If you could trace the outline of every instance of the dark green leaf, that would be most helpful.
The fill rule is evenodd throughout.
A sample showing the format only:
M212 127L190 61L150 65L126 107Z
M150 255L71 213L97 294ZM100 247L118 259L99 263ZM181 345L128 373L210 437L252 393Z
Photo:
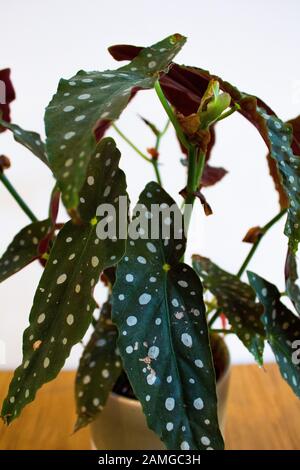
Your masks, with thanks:
M255 302L255 294L252 288L243 282L235 275L233 275L221 269L207 258L197 255L193 255L193 267L202 279L204 285L217 299L218 305L222 310L228 319L234 331L246 347L253 355L257 362L261 365L263 361L264 337L264 329L260 319L262 312L262 305Z
M118 168L120 154L112 139L104 139L99 144L90 162L87 180L80 195L81 199L80 211L82 219L81 225L74 225L71 221L67 222L59 233L51 251L50 256L36 292L30 316L30 326L24 331L22 365L16 370L3 406L2 415L7 424L18 416L25 405L33 400L38 389L45 383L53 379L61 369L73 345L80 341L89 325L96 303L93 297L93 290L103 269L117 263L122 256L125 248L125 239L99 239L96 233L97 223L96 213L99 205L109 203L115 207L117 220L119 216L118 198L126 193L125 175ZM106 191L109 185L110 191Z
M200 280L191 267L180 262L185 249L185 239L181 229L182 217L180 211L168 194L155 183L149 183L139 198L139 204L143 205L139 219L134 219L134 223L142 219L140 230L153 229L158 231L156 238L145 235L135 240L133 235L127 246L126 255L118 265L116 282L113 289L113 321L117 324L119 331L118 344L125 369L135 393L142 405L149 427L156 432L169 449L203 449L210 448L219 449L223 447L222 437L218 427L214 366L212 360ZM159 225L155 212L158 206L164 211ZM171 234L162 232L168 227Z
M99 412L101 412L114 385L122 370L122 366L120 356L116 347L117 333L116 327L111 320L111 307L110 300L103 305L99 319L89 342L84 350L77 373L75 386L77 414L78 416L75 428L76 431L93 421Z
M264 307L264 312L262 319L265 329L267 339L275 355L276 361L280 369L281 374L291 387L296 395L300 397L300 373L299 360L297 357L297 350L300 346L300 319L293 314L280 300L280 294L277 288L272 284L252 272L248 272L249 281L256 293L258 298Z
M64 203L68 209L75 209L78 204L78 193L85 179L89 159L96 146L94 131L102 120L114 120L118 118L123 110L127 105L133 92L138 89L148 89L153 87L160 72L167 70L171 61L181 48L186 39L179 35L174 35L142 51L140 55L129 64L116 70L101 72L87 72L81 71L75 76L68 80L61 79L58 90L47 108L45 118L47 138L47 148L52 169L59 183Z
M0 282L2 282L6 279L20 270L39 257L39 245L42 240L45 239L51 228L51 219L45 219L47 220L32 223L22 229L14 238L0 259Z
M285 268L286 285L286 289L287 293L295 308L299 315L300 313L300 288L298 284L299 280L297 269L297 264L296 255L288 250Z
M19 143L24 146L28 149L49 167L49 164L45 148L45 144L43 143L39 134L35 132L23 130L22 128L17 125L6 122L0 119L0 125L10 130L13 134L15 140Z
M300 239L300 157L293 154L291 147L292 139L292 129L290 125L284 123L274 116L269 115L262 109L258 107L258 111L265 120L268 132L270 143L270 155L276 160L282 180L283 186L289 199L289 204L287 221L285 227L285 233L289 238L289 246L294 253L297 249Z

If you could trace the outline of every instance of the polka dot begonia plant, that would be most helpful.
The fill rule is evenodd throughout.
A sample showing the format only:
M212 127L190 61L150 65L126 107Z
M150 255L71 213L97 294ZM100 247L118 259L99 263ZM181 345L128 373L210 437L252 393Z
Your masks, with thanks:
M122 45L113 46L108 50L116 60L127 60L127 64L114 70L79 72L70 78L60 80L57 91L45 111L46 143L34 132L26 131L11 122L9 104L15 97L8 68L0 73L6 80L9 102L0 106L0 132L10 131L17 142L24 146L45 164L55 180L47 217L39 222L7 177L7 158L0 159L0 180L31 220L13 239L0 259L0 283L35 260L39 260L43 270L23 337L23 358L12 379L2 409L2 418L8 424L20 415L24 407L33 401L41 386L55 378L62 368L74 345L81 342L90 325L93 329L90 340L84 348L76 376L75 395L77 414L75 431L90 423L103 409L112 390L116 391L118 382L125 377L127 390L140 402L148 424L169 449L183 450L224 449L224 444L218 421L215 366L210 343L214 334L235 334L262 366L265 341L270 344L282 375L296 395L300 397L300 299L296 255L300 237L300 119L296 118L284 124L260 98L241 92L227 82L203 69L176 64L173 60L186 41L185 37L175 34L149 47ZM279 198L280 212L264 225L250 228L244 240L253 245L237 274L228 273L204 256L193 255L192 266L185 260L189 224L195 200L199 199L207 216L213 212L202 190L220 181L228 173L225 169L212 167L208 161L213 150L216 126L234 112L239 113L255 126L267 145L267 163ZM272 283L249 271L248 282L241 280L260 242L270 228L286 214L285 234L288 240L285 268L286 289L282 294ZM142 120L154 134L155 144L144 153L115 125L118 118L139 91L154 89L168 121L163 130L159 130L142 109ZM119 167L120 153L114 140L103 135L111 131L128 144L153 168L157 181L146 184L135 207L131 213L124 172ZM163 186L160 169L160 143L169 127L173 126L183 154L183 172L187 174L185 187L177 190L184 199L181 210ZM94 297L94 290L101 280L108 292L108 300L99 307ZM60 198L69 216L65 224L57 221ZM284 303L285 294L293 302L290 310ZM223 322L218 328L215 323L221 318Z

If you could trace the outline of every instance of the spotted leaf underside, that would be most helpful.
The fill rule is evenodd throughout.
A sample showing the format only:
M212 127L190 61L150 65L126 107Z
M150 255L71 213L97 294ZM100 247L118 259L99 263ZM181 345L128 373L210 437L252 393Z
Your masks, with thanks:
M117 119L128 103L132 94L138 89L148 89L153 87L160 73L166 71L171 61L181 48L185 41L184 36L174 35L144 50L129 64L115 70L109 70L102 72L91 72L79 71L75 76L68 80L61 79L56 93L47 108L45 116L47 139L47 149L52 169L59 183L64 203L68 209L75 209L78 204L78 194L86 175L86 171L90 156L94 150L96 145L95 131L103 122Z
M291 312L280 300L280 293L275 286L252 272L248 272L249 281L256 293L258 298L264 307L264 312L262 317L262 321L264 325L267 339L273 351L281 373L283 377L291 387L296 395L300 398L300 371L299 360L300 338L300 319Z
M122 366L120 356L116 346L117 336L117 329L111 320L111 304L108 300L102 307L100 316L90 340L84 350L76 376L75 390L75 394L77 413L77 421L74 430L78 430L93 421L100 411L101 412L121 372Z
M200 276L204 286L217 298L218 306L227 317L233 330L246 347L253 355L256 361L261 365L263 361L264 339L265 335L263 325L260 319L263 310L262 305L255 301L256 296L252 288L247 284L243 282L236 276L224 271L207 258L197 255L193 255L193 266L195 270Z
M169 449L219 449L223 447L223 441L218 426L214 367L212 361L200 279L191 267L179 262L185 250L185 239L181 230L182 216L177 206L167 193L156 183L149 183L140 196L138 209L132 224L140 225L139 229L142 237L135 240L136 236L130 232L131 238L127 246L126 255L118 265L116 281L113 290L113 319L119 330L118 344L125 369L135 394L141 403L150 428L155 431ZM159 223L155 209L160 206L163 212ZM150 227L156 231L156 237L150 232ZM169 206L173 209L173 213L168 210Z
M167 74L161 77L161 85L166 96L176 110L186 116L196 113L209 82L214 79L219 81L221 89L230 94L232 105L238 104L240 113L256 127L267 145L269 152L267 159L270 173L279 196L280 208L288 208L288 215L284 233L289 237L289 245L292 251L296 252L300 238L300 165L299 118L295 118L288 123L284 123L277 117L270 107L257 97L239 91L236 87L203 69L175 64L172 65ZM118 60L130 60L141 52L144 48L124 45L118 45L110 48L112 55Z
M277 117L271 109L261 100L254 96L241 92L235 87L230 84L202 69L194 67L179 67L178 75L182 78L187 74L194 86L197 82L200 90L212 79L217 79L220 83L220 87L231 96L232 104L239 104L239 112L257 128L264 140L269 150L268 161L270 173L272 177L280 198L280 204L282 208L288 207L288 215L285 227L285 233L289 239L289 245L292 251L296 252L300 238L300 198L299 194L300 184L300 157L294 155L293 150L295 143L292 133L292 125L285 123Z
M23 129L17 125L9 123L0 119L0 125L5 128L10 130L13 134L15 140L19 143L24 146L29 150L36 156L44 163L49 167L49 164L46 152L45 145L41 139L40 135L38 133L31 131L27 131Z
M80 194L80 213L82 221L81 225L74 225L71 221L67 222L57 236L35 295L29 320L30 324L23 334L23 361L16 371L10 385L8 395L4 402L2 413L4 420L9 423L20 414L25 405L33 400L38 389L45 383L55 378L68 356L73 345L80 341L89 325L96 303L93 297L93 290L103 269L116 264L123 254L125 247L125 239L99 239L96 232L98 220L96 214L98 205L109 203L115 208L117 221L119 217L118 198L126 195L125 175L118 168L120 154L112 139L104 139L99 144L90 162L87 180Z
M0 282L2 282L14 274L22 269L40 256L39 247L41 241L45 239L50 231L52 223L50 219L45 219L47 220L32 223L23 228L14 238L0 259Z
M254 96L243 93L229 83L217 76L212 74L206 70L195 67L190 67L173 63L168 72L159 79L163 90L167 98L176 110L185 116L187 116L197 113L200 103L209 83L213 79L218 80L223 91L229 93L232 101L232 105L239 104L239 112L255 126L262 136L270 151L272 146L266 123L266 121L259 111L259 107L263 109L267 115L275 115L271 108L258 98ZM281 208L287 208L289 203L276 162L269 154L267 158L270 174L274 182L275 188L278 192L279 196L279 200ZM129 45L117 45L109 48L109 51L116 60L131 60L144 49L143 48ZM290 122L298 132L299 121L297 118ZM295 137L292 146L294 153L299 154L295 150L297 142ZM299 143L296 148L300 149Z
M211 74L207 71L194 67L179 66L176 70L177 74L175 81L186 79L185 87L198 87L198 97L199 97L211 79L217 79L220 83L220 87L231 96L232 104L239 104L239 112L257 128L269 149L268 162L270 173L280 197L280 204L282 208L288 207L288 216L285 228L285 233L289 239L289 246L295 253L300 239L300 198L299 194L300 182L300 158L292 153L295 143L292 133L292 125L282 122L274 113L263 101L256 97L239 91L236 87L216 76ZM173 93L170 100L176 108L176 94ZM190 97L186 100L192 103L193 99ZM194 95L193 107L197 101ZM175 70L171 70L170 74L175 73Z

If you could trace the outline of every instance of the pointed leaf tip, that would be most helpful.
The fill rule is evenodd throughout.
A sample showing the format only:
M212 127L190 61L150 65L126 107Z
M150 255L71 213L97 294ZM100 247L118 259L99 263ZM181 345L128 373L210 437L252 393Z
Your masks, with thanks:
M149 183L140 196L138 208L143 208L139 221L148 236L130 238L127 246L126 255L118 265L116 281L113 290L113 319L119 330L118 344L125 369L135 394L141 403L150 428L155 431L169 449L223 449L223 441L218 425L214 367L212 360L200 280L191 267L179 262L185 250L186 242L179 223L182 219L181 212L171 197L157 183ZM158 224L157 237L151 236L151 220L155 219L154 210L158 207L173 210L162 214L160 223L156 219L155 228ZM164 226L170 227L170 234L164 234Z
M217 298L218 305L226 315L233 330L246 347L253 355L258 364L262 366L265 335L263 325L261 321L262 310L262 305L255 302L255 293L249 285L241 281L238 277L223 270L207 258L197 255L193 255L193 266L195 270L201 278L205 287Z
M152 46L143 49L129 64L114 70L107 70L103 72L90 72L80 71L69 80L61 79L56 93L46 109L45 118L47 140L46 144L50 163L62 191L62 199L67 209L76 209L79 201L78 195L85 179L89 160L96 147L95 131L102 123L116 120L128 104L133 93L138 89L148 89L153 88L158 76L166 71L185 41L183 36L175 34Z
M0 282L2 282L29 264L40 256L39 249L40 244L47 236L51 228L51 222L50 218L45 220L32 223L23 228L14 238L0 259Z
M79 342L90 324L93 312L97 305L93 296L94 287L103 269L115 265L123 256L125 248L125 239L98 238L97 226L90 224L91 218L95 216L99 205L109 203L115 208L116 220L119 220L119 196L126 196L126 183L124 174L118 167L120 155L112 139L105 139L98 144L89 164L89 175L93 175L93 180L88 178L81 191L79 209L83 223L77 227L69 220L57 236L36 292L29 319L30 323L23 336L23 362L15 371L2 410L2 416L9 422L19 416L23 408L34 399L37 391L45 383L55 378L65 362L73 345ZM127 214L127 206L123 211Z
M75 432L93 421L102 410L121 372L122 366L120 355L116 345L117 335L117 331L116 327L111 320L111 304L109 299L103 306L101 310L100 316L90 340L84 350L80 362L76 376L75 389L75 394L77 414L77 420L75 426Z
M289 310L280 300L281 295L276 286L267 281L253 272L248 272L249 281L256 293L258 298L264 307L264 312L262 316L262 320L266 333L266 337L273 351L282 376L287 382L298 397L300 397L300 367L299 363L300 329L300 319Z
M28 131L23 129L19 126L14 124L9 123L1 119L0 120L0 129L2 125L2 127L10 130L13 134L15 141L19 143L25 147L29 150L36 156L45 164L49 167L48 157L47 156L44 142L41 139L40 135L37 133L32 131Z

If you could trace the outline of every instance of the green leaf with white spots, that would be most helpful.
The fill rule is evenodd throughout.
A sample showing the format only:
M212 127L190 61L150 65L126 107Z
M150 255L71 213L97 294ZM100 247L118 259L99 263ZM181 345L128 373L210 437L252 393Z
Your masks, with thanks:
M74 430L78 430L93 421L100 411L101 412L122 370L122 366L119 353L116 346L117 334L116 326L111 322L111 304L109 300L102 307L100 316L90 340L84 350L76 376L75 389L75 394L77 413L77 421Z
M296 310L300 316L300 293L299 280L297 266L297 262L296 255L290 251L288 251L285 267L286 291Z
M282 179L282 183L289 200L288 215L284 233L289 237L289 246L292 252L296 253L300 239L300 156L294 155L291 147L292 141L292 128L290 124L286 124L276 117L272 115L268 115L262 108L258 108L258 113L265 119L270 143L270 156L275 159Z
M9 423L20 414L25 405L33 400L38 389L45 383L56 377L68 356L73 345L80 341L89 326L96 303L93 297L93 289L103 269L116 264L123 255L125 248L125 239L100 239L97 235L97 209L100 205L109 203L115 210L117 221L119 217L119 208L118 201L120 196L126 196L126 185L124 173L118 168L120 154L112 139L103 139L98 146L89 164L89 175L93 174L93 181L89 176L81 192L81 225L74 225L71 221L67 222L59 233L52 248L43 274L37 289L29 319L30 325L24 332L23 343L23 361L16 371L10 385L8 395L3 404L2 415L5 421ZM109 193L106 189L108 184L111 188Z
M195 270L201 278L205 287L217 298L218 306L224 313L228 319L234 332L253 355L256 361L262 366L263 360L264 341L265 335L263 325L261 321L261 317L263 309L262 306L255 301L255 294L252 288L247 284L243 282L235 275L233 275L221 269L207 258L197 255L193 255L193 266Z
M178 207L166 192L157 183L149 183L140 196L138 210L132 224L140 224L139 230L143 237L135 240L136 236L129 230L131 238L127 246L126 255L118 265L116 281L113 290L113 319L119 330L118 344L124 367L134 391L142 406L149 426L163 441L168 449L222 449L223 441L218 426L215 376L210 347L200 279L191 267L180 262L186 243L182 230L182 216ZM159 224L157 213L159 207L162 211ZM154 230L150 239L150 229Z
M0 282L2 282L9 277L22 269L30 263L39 257L39 250L38 250L40 242L45 238L51 229L51 219L45 219L47 220L32 223L23 228L14 238L0 259Z
M44 163L49 167L49 164L46 152L45 145L41 139L40 135L35 132L23 130L22 128L17 125L9 123L0 119L0 125L10 130L13 134L15 140L19 143L24 146L29 150L36 156Z
M48 106L45 115L45 119L47 138L47 149L51 166L60 186L64 203L69 210L78 207L78 194L85 179L88 163L91 155L94 151L96 144L95 132L101 120L110 121L117 119L128 103L133 92L139 89L149 89L153 87L160 73L166 71L174 56L179 52L185 41L185 37L175 34L152 46L144 49L131 63L115 70L89 72L79 71L75 76L68 80L62 79L59 84L57 92Z
M247 272L249 281L256 293L258 298L264 307L264 312L262 318L266 333L267 339L273 351L281 373L283 377L291 387L296 395L300 398L300 374L299 357L300 338L300 319L291 312L280 300L280 293L274 285L252 272Z

